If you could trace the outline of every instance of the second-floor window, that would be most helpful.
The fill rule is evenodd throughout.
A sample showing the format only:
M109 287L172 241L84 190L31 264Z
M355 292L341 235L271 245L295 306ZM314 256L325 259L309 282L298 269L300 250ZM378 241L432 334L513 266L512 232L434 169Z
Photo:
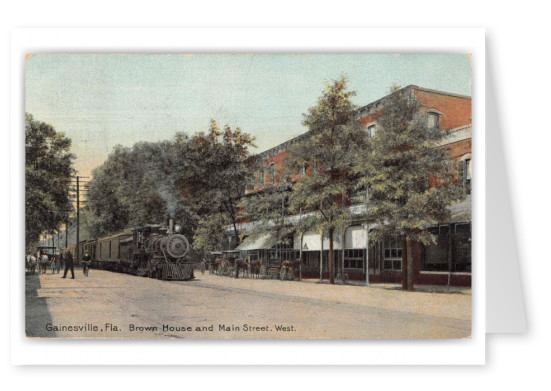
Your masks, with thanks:
M360 204L364 204L367 200L367 190L365 189L355 189L351 192L350 197L350 201L349 201L351 205Z
M270 167L270 184L273 185L275 184L275 165L272 163Z
M435 128L439 128L439 115L438 113L430 112L427 115L427 126L432 129Z
M259 186L262 187L264 186L264 171L265 170L261 169L259 175Z
M470 194L472 177L472 164L471 159L466 159L459 162L459 176L460 184L466 189L468 194Z
M367 132L368 138L373 139L375 137L376 129L376 125L374 124L367 126Z

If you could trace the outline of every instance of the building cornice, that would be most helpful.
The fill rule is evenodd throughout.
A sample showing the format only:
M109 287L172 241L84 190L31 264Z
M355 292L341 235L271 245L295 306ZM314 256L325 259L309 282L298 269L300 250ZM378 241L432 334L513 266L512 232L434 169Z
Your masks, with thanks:
M277 155L288 150L293 145L303 140L309 136L309 131L302 134L266 150L257 154L251 156L247 160L252 161L259 158L262 161L266 159ZM357 109L355 111L356 118L360 119L362 118L382 111L384 101L392 94L388 94L379 99ZM404 93L411 91L421 91L436 94L471 100L471 96L457 94L425 88L414 85L408 85L397 92ZM469 127L472 125L466 125L466 126L450 130L451 133L462 128Z
M382 111L384 101L392 94L388 94L379 99L364 106L362 106L356 110L356 117L359 119ZM449 96L458 98L471 100L471 96L457 94L425 88L414 85L409 85L397 91L400 93L404 93L410 91L419 91L436 94Z
M307 132L295 137L267 150L251 156L249 159L251 160L256 159L265 159L269 157L272 157L281 153L289 149L293 145L303 140L309 136L309 132Z

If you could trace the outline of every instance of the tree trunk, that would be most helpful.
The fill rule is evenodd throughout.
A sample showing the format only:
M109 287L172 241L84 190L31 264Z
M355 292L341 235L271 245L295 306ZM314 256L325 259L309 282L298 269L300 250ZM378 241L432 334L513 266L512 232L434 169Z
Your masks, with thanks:
M226 202L223 202L223 205L228 213L229 216L232 222L234 233L236 237L236 247L240 244L240 240L237 227L237 222L235 217L235 213L233 213L233 207L231 207L231 200L230 202L230 206L227 205Z
M334 228L329 228L329 254L330 258L329 269L329 279L330 284L335 284L335 270L334 249L333 239L334 233Z
M236 239L236 247L240 244L240 240L238 232L237 225L235 220L233 220L233 226L234 232Z
M407 259L406 282L406 287L407 291L414 291L414 263L413 246L413 242L410 238L406 238L407 248Z

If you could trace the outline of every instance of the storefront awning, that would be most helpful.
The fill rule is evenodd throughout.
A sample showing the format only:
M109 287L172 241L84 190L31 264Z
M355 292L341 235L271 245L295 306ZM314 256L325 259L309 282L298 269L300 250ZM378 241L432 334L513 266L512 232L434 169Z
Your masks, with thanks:
M356 226L351 226L346 229L345 241L344 243L345 249L365 249L367 244L367 234L365 226L361 225ZM302 251L318 251L322 249L321 238L320 233L312 232L307 232L302 237ZM333 246L335 250L341 250L343 245L342 240L342 231L336 231L333 240ZM301 240L301 235L297 232L294 237L294 250L300 250ZM328 250L330 246L328 235L325 233L323 240L323 250Z
M247 238L234 250L236 251L259 250L266 249L270 249L274 247L277 243L276 238L270 234L266 234L255 238Z

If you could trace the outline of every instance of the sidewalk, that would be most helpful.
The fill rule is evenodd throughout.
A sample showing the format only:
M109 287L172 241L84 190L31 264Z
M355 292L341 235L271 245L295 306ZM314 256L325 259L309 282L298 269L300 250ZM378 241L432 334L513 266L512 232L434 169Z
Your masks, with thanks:
M450 286L450 287L439 285L415 285L415 292L439 293L448 294L460 294L471 295L472 291L471 287L464 287ZM401 283L370 283L369 287L382 289L395 290L403 290ZM365 281L350 280L347 285L360 286L366 286ZM319 279L308 279L307 281L311 280L317 283L320 283ZM324 279L322 283L329 284L328 280Z
M206 273L204 276L198 274L192 283L202 285L237 288L261 292L323 300L340 303L360 305L378 309L465 320L471 320L471 298L470 289L450 288L450 293L441 293L440 289L447 289L447 287L419 286L416 292L409 292L402 290L400 284L373 284L368 287L354 283L346 285L331 285L325 280L321 284L317 278L298 281L283 281L279 280L223 277ZM452 289L458 292L451 295Z

